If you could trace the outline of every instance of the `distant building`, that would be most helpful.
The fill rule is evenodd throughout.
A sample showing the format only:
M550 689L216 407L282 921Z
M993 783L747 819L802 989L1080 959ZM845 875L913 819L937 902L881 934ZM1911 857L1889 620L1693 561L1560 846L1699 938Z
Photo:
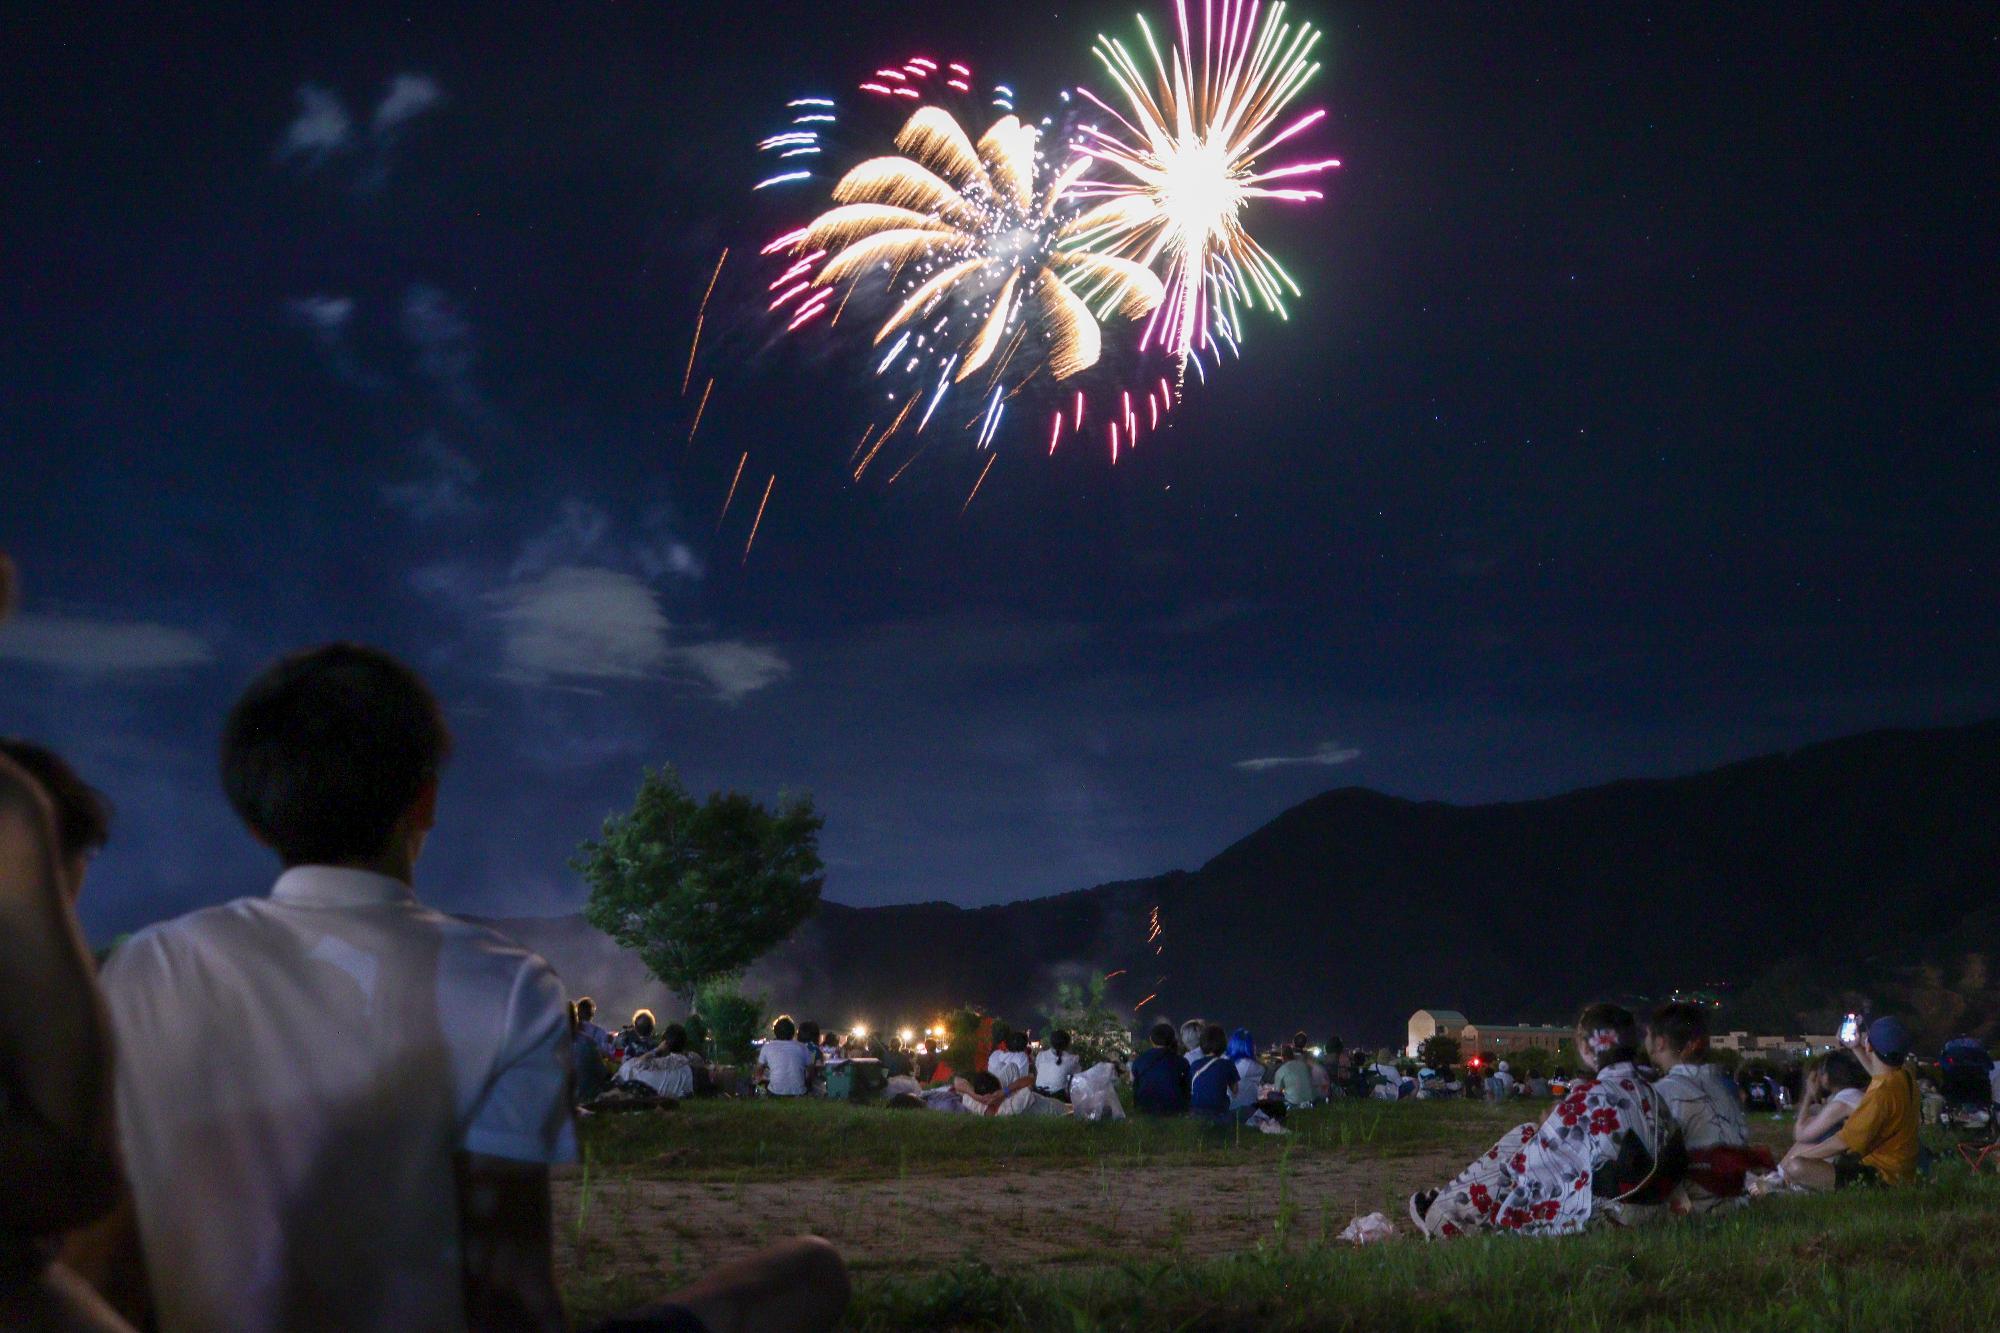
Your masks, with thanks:
M1814 1057L1831 1051L1839 1044L1836 1036L1825 1034L1809 1034L1790 1036L1753 1034L1743 1031L1714 1034L1710 1043L1712 1049L1736 1052L1746 1058L1760 1058L1766 1060L1798 1060Z
M1462 1013L1445 1009L1420 1009L1411 1016L1408 1027L1408 1043L1405 1054L1414 1059L1422 1043L1433 1036L1442 1035L1456 1039L1467 1026L1467 1020Z
M1574 1036L1569 1028L1551 1026L1466 1024L1458 1036L1465 1056L1477 1055L1503 1057L1510 1053L1533 1049L1556 1050L1563 1041Z

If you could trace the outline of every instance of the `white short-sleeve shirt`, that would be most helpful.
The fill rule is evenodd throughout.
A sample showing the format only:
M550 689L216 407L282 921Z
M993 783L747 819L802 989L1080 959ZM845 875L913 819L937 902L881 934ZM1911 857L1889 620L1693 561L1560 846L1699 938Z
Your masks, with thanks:
M569 1100L571 1046L564 988L546 962L488 930L422 907L406 884L370 872L311 865L285 871L268 898L243 899L153 927L124 943L101 975L118 1047L116 1078L119 1133L162 1329L464 1329L454 1154L466 1152L541 1164L575 1159Z
M795 1040L779 1040L774 1038L765 1042L759 1053L758 1063L768 1071L767 1091L776 1096L803 1096L807 1092L809 1072L816 1054L814 1048Z
M1058 1053L1051 1049L1039 1052L1035 1060L1036 1079L1035 1087L1039 1092L1054 1094L1067 1092L1070 1082L1081 1069L1080 1057L1070 1052Z
M1028 1076L1031 1071L1030 1058L1026 1052L1018 1052L1003 1048L992 1051L988 1058L987 1071L1000 1080L1003 1090L1020 1079Z

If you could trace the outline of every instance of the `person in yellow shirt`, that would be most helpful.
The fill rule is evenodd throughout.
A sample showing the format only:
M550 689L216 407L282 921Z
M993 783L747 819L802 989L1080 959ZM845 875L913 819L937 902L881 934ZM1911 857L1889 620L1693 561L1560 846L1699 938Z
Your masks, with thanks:
M1880 1017L1870 1024L1854 1050L1872 1078L1860 1102L1837 1133L1820 1143L1796 1145L1781 1164L1783 1179L1817 1192L1863 1183L1906 1184L1914 1181L1918 1156L1919 1100L1913 1076L1905 1066L1913 1042L1907 1026L1895 1017Z

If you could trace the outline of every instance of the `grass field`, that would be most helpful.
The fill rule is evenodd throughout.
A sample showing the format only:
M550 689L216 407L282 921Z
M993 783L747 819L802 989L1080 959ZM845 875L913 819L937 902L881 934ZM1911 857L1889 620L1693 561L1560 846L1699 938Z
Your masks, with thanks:
M1355 1103L1294 1117L1288 1136L1222 1133L1187 1122L1084 1125L1052 1120L984 1120L811 1103L695 1103L669 1113L591 1121L586 1127L587 1165L558 1183L559 1265L573 1311L584 1317L658 1298L708 1261L802 1229L829 1235L848 1257L857 1285L849 1326L860 1329L1515 1329L2000 1330L2000 1178L1975 1179L1954 1160L1918 1189L1768 1201L1733 1216L1558 1240L1484 1239L1429 1246L1412 1239L1354 1250L1333 1239L1356 1213L1394 1209L1409 1190L1444 1179L1520 1114L1477 1105Z

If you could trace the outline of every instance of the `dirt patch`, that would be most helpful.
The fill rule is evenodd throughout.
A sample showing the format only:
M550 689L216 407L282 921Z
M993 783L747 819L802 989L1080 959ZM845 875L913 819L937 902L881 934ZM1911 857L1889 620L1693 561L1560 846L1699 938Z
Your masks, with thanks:
M651 1279L698 1267L778 1238L809 1231L826 1237L861 1271L919 1271L970 1256L995 1264L1105 1262L1138 1257L1207 1256L1237 1251L1260 1242L1330 1240L1355 1216L1380 1209L1397 1218L1410 1191L1447 1180L1463 1166L1474 1146L1394 1157L1357 1151L1245 1163L1170 1167L1037 1169L971 1176L933 1175L862 1181L793 1180L722 1183L622 1178L585 1185L576 1175L555 1182L559 1277Z

